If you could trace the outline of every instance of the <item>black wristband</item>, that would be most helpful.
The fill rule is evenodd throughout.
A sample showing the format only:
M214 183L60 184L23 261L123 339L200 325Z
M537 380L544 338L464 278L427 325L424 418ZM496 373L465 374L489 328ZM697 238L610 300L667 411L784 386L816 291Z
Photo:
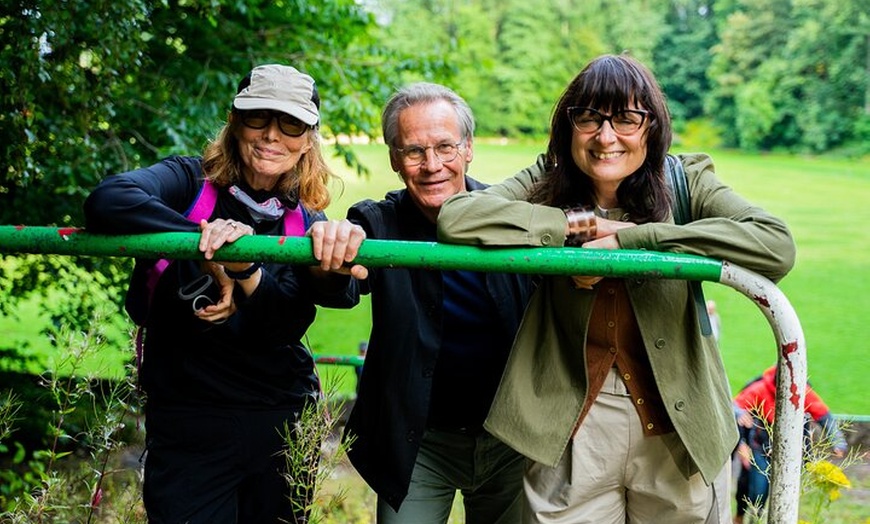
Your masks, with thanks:
M257 271L262 267L262 263L256 262L247 268L241 271L233 271L225 268L224 271L227 276L234 280L245 280L249 278Z

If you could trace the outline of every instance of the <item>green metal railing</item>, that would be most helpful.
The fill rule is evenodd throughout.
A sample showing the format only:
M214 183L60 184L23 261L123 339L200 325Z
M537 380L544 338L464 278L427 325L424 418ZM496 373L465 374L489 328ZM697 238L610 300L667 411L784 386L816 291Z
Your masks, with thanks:
M584 250L576 248L483 248L427 242L390 241L369 239L365 241L355 262L372 267L406 267L449 270L454 269L543 274L580 274L644 278L663 278L718 281L723 263L702 257L630 250ZM203 258L198 249L199 234L194 233L158 233L143 235L116 235L108 236L88 234L82 229L21 226L0 226L0 251L9 252L99 256L163 258L196 260ZM302 264L316 264L309 239L278 236L246 236L220 249L220 259L226 261L258 261Z
M806 384L806 355L804 339L799 320L784 294L766 278L735 265L692 255L624 250L598 250L575 248L485 248L424 242L386 241L370 239L363 243L354 262L371 267L402 267L445 270L459 269L537 274L576 274L639 279L678 279L716 282L738 290L755 303L768 320L776 336L778 373L776 411L776 425L773 436L769 522L776 524L793 524L798 518L804 396ZM140 235L105 236L90 234L81 229L20 226L0 226L0 253L22 253L184 259L195 260L203 258L198 249L199 233L160 233ZM234 243L220 248L217 259L228 261L254 260L298 264L315 264L310 239L278 236L245 236Z

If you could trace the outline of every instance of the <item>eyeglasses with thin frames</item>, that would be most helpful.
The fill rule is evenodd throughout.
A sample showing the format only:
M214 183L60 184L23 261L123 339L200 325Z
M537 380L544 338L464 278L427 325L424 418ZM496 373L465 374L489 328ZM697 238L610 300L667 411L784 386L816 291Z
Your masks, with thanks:
M649 111L634 109L628 109L616 112L611 115L606 115L594 109L586 107L569 107L567 111L569 119L576 130L584 133L593 132L599 130L605 121L609 122L615 133L622 135L631 135L640 130L646 120Z
M432 149L437 159L442 163L447 163L452 161L458 156L460 149L464 144L464 139L456 143L444 142L431 146L424 147L419 145L411 145L405 148L392 147L399 153L405 165L410 166L414 166L422 164L427 159L426 151Z
M277 119L279 128L282 133L291 137L298 137L304 134L311 126L290 115L282 112L269 110L239 110L238 112L241 118L242 124L252 129L263 129L271 125L273 119Z

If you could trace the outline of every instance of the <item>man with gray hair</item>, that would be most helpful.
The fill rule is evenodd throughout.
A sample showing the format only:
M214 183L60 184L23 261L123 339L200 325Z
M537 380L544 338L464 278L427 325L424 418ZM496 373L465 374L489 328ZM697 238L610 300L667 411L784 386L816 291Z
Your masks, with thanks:
M356 250L325 224L311 232L316 256L322 261L321 269L350 273L361 280L361 292L372 294L372 329L356 401L344 434L354 439L348 452L352 464L378 495L377 520L379 524L401 523L446 524L458 489L463 495L467 522L516 524L521 518L523 458L482 428L530 293L529 278L520 275L397 268L367 268L351 263ZM456 193L486 187L465 174L473 157L474 117L466 102L453 91L438 84L417 83L398 90L387 103L382 116L382 128L393 170L400 175L405 188L388 193L382 201L364 200L350 208L346 218L364 228L367 238L412 241L436 241L436 218L443 202Z

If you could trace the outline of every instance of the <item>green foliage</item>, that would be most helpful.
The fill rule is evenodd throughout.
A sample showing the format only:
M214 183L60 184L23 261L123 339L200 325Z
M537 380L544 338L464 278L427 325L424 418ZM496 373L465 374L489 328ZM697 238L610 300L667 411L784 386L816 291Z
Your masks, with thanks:
M4 463L0 473L0 523L91 522L101 514L109 512L121 522L143 522L137 495L130 501L125 494L131 485L138 495L138 477L135 472L114 469L120 450L136 437L128 430L126 422L129 415L137 411L136 387L129 381L108 382L80 376L80 367L87 355L100 350L103 344L98 329L87 333L74 333L63 327L60 331L62 356L40 379L46 401L37 396L25 403L23 398L8 392L0 403L0 459ZM41 425L38 441L15 431L26 416L32 424ZM102 318L93 318L93 326L100 327ZM70 375L61 375L59 369L70 370ZM111 502L103 499L107 493L112 493Z
M719 148L722 142L720 132L710 120L705 118L700 118L687 121L678 129L674 140L674 146L683 150L692 151L707 151Z
M23 255L19 256L0 256L0 280L5 291L0 296L0 315L14 317L21 312L16 306L22 303L18 300L25 297L38 298L40 306L39 314L43 321L43 334L52 335L51 340L57 342L57 326L68 325L84 330L88 320L99 312L114 308L114 317L123 318L122 302L124 286L128 277L129 260L121 261L87 257L74 257ZM0 353L7 356L0 369L23 371L31 369L27 360L22 354L20 340L8 336L0 345ZM110 339L114 346L125 346L126 330L116 329L100 335Z
M787 1L783 0L742 0L735 11L727 17L727 28L723 29L721 42L713 47L714 57L707 73L714 85L707 99L707 111L725 131L726 145L752 149L780 149L817 153L833 149L853 140L851 123L867 114L863 104L870 91L870 71L867 65L870 0L855 0L833 4L822 0Z
M431 70L421 77L405 76L404 80L423 79L446 83L466 98L477 116L479 135L517 137L546 135L553 105L567 83L588 60L603 53L630 53L648 64L657 75L668 98L673 118L680 125L691 118L714 118L726 145L756 150L782 150L818 153L857 142L849 124L867 113L863 99L870 96L870 70L867 65L870 0L848 0L844 2L771 0L631 0L617 3L598 0L467 0L372 0L368 3L378 13L384 44L396 52L411 49L441 58L451 67L447 70Z
M667 97L670 111L675 124L704 116L703 99L709 88L709 82L706 73L712 58L710 49L716 41L715 19L704 1L689 0L685 2L672 2L666 20L671 30L664 32L661 42L653 51L653 60L654 70Z
M736 94L735 98L736 120L735 125L739 141L746 150L756 151L762 148L765 139L775 125L776 113L771 97L764 96L772 91L776 82L762 73L745 84Z
M547 134L552 108L567 83L591 57L614 49L629 49L636 55L649 58L654 41L661 32L657 7L661 2L644 3L644 5L564 0L551 2L506 1L481 0L472 2L383 0L375 3L387 23L383 24L384 42L395 50L416 49L423 53L433 53L444 58L452 69L409 79L437 81L452 87L469 102L476 114L479 136L542 136Z
M855 119L853 130L853 138L846 143L842 148L844 153L848 156L859 158L863 156L870 155L870 115L861 115Z
M119 105L125 102L117 88L117 78L133 73L142 59L141 34L147 22L148 8L145 2L82 1L72 2L50 0L45 2L18 1L6 2L0 13L0 34L4 35L0 53L0 155L4 162L0 167L0 223L24 222L38 224L81 224L81 196L103 173L117 169L120 165L111 151L115 130L112 124Z

